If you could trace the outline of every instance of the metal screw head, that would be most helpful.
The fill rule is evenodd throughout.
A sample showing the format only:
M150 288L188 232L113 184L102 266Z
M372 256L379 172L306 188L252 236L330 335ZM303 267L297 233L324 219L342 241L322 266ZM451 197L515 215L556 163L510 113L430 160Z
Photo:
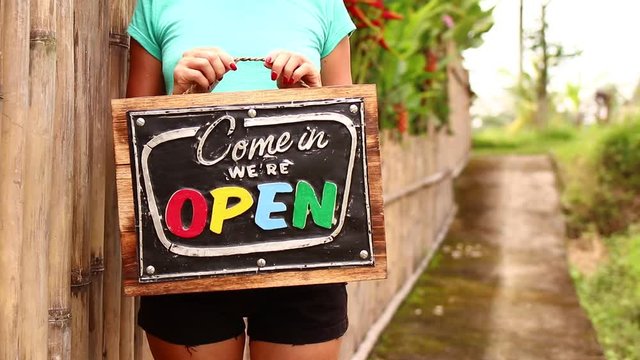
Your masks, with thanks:
M364 250L362 250L359 255L361 256L359 257L363 259L367 259L369 258L369 254L368 251Z
M147 266L145 270L148 275L153 275L155 272L156 271L155 267L150 265L151 266Z
M261 258L257 262L257 266L260 267L265 267L266 265L266 260Z
M137 125L142 127L143 126L145 125L146 121L144 118L141 117L137 119L136 122Z
M358 106L354 104L350 106L350 109L351 113L355 113L354 114L358 112Z
M248 110L248 116L252 118L255 118L257 116L257 112L254 108Z

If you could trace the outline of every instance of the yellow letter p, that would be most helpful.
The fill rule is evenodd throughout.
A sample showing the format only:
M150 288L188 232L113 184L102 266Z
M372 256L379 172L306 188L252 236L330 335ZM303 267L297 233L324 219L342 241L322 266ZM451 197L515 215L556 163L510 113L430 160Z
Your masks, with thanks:
M210 225L210 230L216 234L221 234L224 221L238 216L250 209L254 202L254 199L249 191L240 187L224 187L215 189L210 192L214 199L213 203L212 214ZM230 207L227 207L230 198L238 198L238 203Z

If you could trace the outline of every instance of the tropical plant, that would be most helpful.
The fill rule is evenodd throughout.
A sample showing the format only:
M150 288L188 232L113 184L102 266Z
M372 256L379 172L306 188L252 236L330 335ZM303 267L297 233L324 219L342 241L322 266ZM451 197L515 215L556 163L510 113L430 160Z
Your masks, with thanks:
M357 83L369 82L378 84L380 116L382 127L389 128L395 127L402 133L410 131L416 133L426 131L428 121L435 120L439 126L447 125L448 119L447 69L449 61L447 44L457 44L457 56L465 49L480 45L481 35L492 27L491 10L482 10L478 0L389 0L385 2L378 0L344 0L359 27L353 39L353 75Z

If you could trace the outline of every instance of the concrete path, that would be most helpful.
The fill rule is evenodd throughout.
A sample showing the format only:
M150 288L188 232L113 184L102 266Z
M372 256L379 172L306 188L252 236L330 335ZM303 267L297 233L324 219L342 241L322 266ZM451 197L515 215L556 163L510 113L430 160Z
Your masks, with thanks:
M511 360L545 359L577 360L604 359L591 324L579 304L568 270L564 240L564 226L552 163L545 156L529 157L493 157L474 159L458 182L457 195L460 211L448 237L431 264L382 336L370 359L398 359L461 360L466 359Z

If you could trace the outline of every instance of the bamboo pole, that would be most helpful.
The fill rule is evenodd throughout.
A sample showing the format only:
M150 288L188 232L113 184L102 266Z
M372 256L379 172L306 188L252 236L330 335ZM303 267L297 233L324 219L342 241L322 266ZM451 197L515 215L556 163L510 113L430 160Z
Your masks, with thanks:
M106 154L105 215L105 264L104 287L104 329L103 354L105 360L118 360L120 356L120 339L121 297L122 292L121 281L121 266L117 204L116 193L115 166L113 150L113 139L112 132L107 130L105 136L107 150ZM125 32L131 12L132 2L128 0L112 0L110 11L109 52L110 64L109 68L110 94L112 98L119 98L124 97L126 78L128 46L128 37ZM108 117L107 129L111 129L111 117Z
M90 287L89 347L90 351L90 359L98 359L102 357L103 343L103 284L104 262L104 227L105 205L105 171L106 149L105 145L106 121L110 118L108 78L109 41L107 24L109 20L109 5L106 0L93 2L92 21L94 25L93 40L90 44L90 63L92 64L90 101L92 113L94 117L91 122L91 131L90 154L91 159L90 176L90 215L91 267L92 281Z
M74 34L75 76L74 80L75 94L74 131L74 207L71 280L72 292L71 304L72 310L72 359L89 359L89 285L91 281L90 262L89 182L90 138L90 124L93 120L89 99L92 85L90 75L94 65L90 60L90 44L93 39L92 35L95 31L95 24L91 15L94 2L88 2L81 0L75 0L74 7Z
M144 357L145 353L144 352L146 344L146 337L144 336L144 332L140 327L136 326L134 333L134 360L146 360ZM139 308L139 301L136 301L136 313Z
M57 0L57 67L56 111L53 134L54 138L53 161L56 170L52 174L52 186L51 213L55 216L50 217L51 237L49 252L49 359L64 360L71 360L71 316L70 301L71 243L73 224L73 151L74 147L73 136L74 80L73 21L69 21L73 13L73 0Z
M123 296L121 299L121 307L120 330L120 360L133 360L135 357L135 340L136 318L136 300L131 297L127 297ZM128 14L123 14L122 20L128 22L133 12L133 8L135 4L135 0L127 0L127 8ZM126 70L125 74L121 74L123 82L122 85L124 87L126 83Z
M27 80L29 72L28 61L23 60L29 58L29 2L24 0L3 0L2 6L3 14L1 26L3 34L12 34L12 38L2 37L0 47L3 59L1 65L3 92L0 137L0 191L3 197L0 203L0 288L2 292L0 299L0 359L14 359L18 357L18 342L16 331L18 324L19 311L24 309L19 303L20 286L22 278L20 270L23 230L23 177L25 126L28 113L28 100L29 84Z
M3 65L2 67L3 61L3 38L4 30L2 24L0 24L0 114L3 114L4 93L3 82ZM0 18L4 23L4 4L0 2ZM0 116L0 132L2 128L2 121L4 117ZM1 147L2 138L0 135L0 149Z
M126 297L122 296L120 332L120 360L134 360L134 356L135 352L134 348L135 336L135 299L132 297Z
M23 278L20 288L20 307L25 310L21 312L18 326L19 348L20 356L27 359L43 359L47 358L48 306L48 279L47 274L48 260L49 210L51 194L51 183L53 138L52 133L55 112L56 68L55 7L52 0L31 0L30 7L29 109L25 135L25 156L23 185L24 195L24 210L22 247L21 271Z

